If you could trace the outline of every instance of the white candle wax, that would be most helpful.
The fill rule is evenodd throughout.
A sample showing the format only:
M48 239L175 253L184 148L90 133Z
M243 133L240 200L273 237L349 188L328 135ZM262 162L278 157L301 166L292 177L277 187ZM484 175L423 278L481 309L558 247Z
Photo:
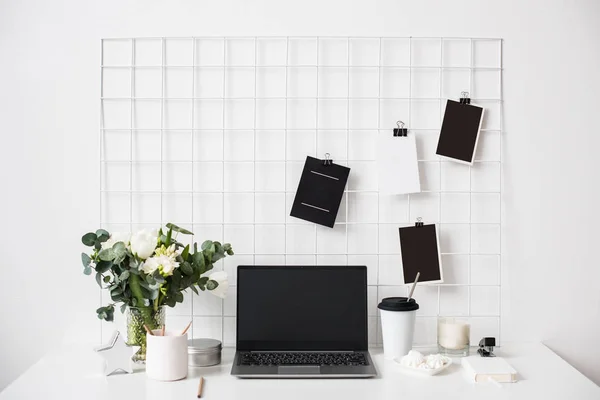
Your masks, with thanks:
M470 330L470 326L467 322L444 319L438 321L438 341L440 345L447 349L456 350L463 349L469 345Z

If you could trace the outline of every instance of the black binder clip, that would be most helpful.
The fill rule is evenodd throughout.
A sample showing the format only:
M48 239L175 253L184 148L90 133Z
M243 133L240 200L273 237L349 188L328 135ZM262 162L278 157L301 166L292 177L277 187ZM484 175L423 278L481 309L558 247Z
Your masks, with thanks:
M323 162L324 167L325 166L329 166L333 164L333 160L331 158L330 160L330 155L329 153L325 153L325 158Z
M415 222L415 227L420 227L424 226L424 222L423 224L422 219L423 218L419 217L417 218L417 222Z
M459 101L460 104L466 104L466 105L470 104L471 100L469 97L469 92L464 91L462 92L461 93L461 97Z
M479 353L481 357L495 357L495 354L493 352L495 344L496 345L494 337L485 337L480 340L479 345L478 353Z
M397 121L397 128L394 128L393 131L393 136L396 137L406 137L407 135L407 128L405 128L405 126L404 122L400 121Z

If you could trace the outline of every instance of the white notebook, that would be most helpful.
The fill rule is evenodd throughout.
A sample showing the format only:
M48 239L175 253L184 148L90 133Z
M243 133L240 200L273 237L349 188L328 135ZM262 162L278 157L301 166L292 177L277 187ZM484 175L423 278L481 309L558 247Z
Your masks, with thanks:
M507 361L500 357L482 357L478 355L464 358L461 363L469 380L475 382L486 382L493 381L501 383L517 382L517 372Z
M390 133L379 134L378 153L378 172L379 192L383 194L400 194L417 193L421 192L417 155L415 136L410 131L406 137L395 137Z

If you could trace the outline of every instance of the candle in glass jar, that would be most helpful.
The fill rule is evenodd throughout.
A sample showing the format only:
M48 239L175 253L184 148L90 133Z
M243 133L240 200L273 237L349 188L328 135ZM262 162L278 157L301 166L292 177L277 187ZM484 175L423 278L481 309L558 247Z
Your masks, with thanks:
M467 322L448 318L440 318L438 321L438 344L445 348L452 350L460 350L469 346L470 330L470 326Z

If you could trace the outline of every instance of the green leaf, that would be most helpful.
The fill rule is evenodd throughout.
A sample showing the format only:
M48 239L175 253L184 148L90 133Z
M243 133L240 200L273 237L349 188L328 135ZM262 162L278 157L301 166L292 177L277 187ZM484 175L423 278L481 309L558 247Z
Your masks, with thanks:
M103 282L105 283L109 283L111 279L112 278L108 275L103 277Z
M98 229L96 232L97 237L96 240L96 244L106 242L110 237L110 235L106 230L102 229Z
M209 290L213 290L217 288L219 283L213 280L208 280L207 285L206 283L206 288Z
M164 235L159 235L159 239L160 243L165 244L166 244L167 238L167 236L163 234Z
M169 247L171 243L172 233L172 229L169 229L166 236L165 246L168 247Z
M204 253L202 252L196 252L193 256L193 264L202 271L203 271L205 266L205 262Z
M121 313L124 313L127 307L127 305L128 304L124 303L120 306L120 309Z
M194 293L198 295L199 293L195 286L191 285L193 286L190 286L190 288Z
M99 272L97 272L95 278L97 283L99 287L103 289L104 288L102 284L102 274Z
M191 265L187 261L183 263L182 263L180 267L183 273L188 276L193 274L194 272L194 271Z
M88 266L86 268L85 266L83 273L86 275L91 275L92 271L92 268Z
M127 250L125 244L122 242L117 242L111 249L114 255L113 263L118 264L122 263L125 259L127 255Z
M188 244L184 249L181 254L181 256L184 261L188 261L188 258L190 247Z
M184 299L183 293L181 292L177 292L175 296L175 299L177 303L182 303Z
M81 253L81 257L82 263L84 267L88 267L89 266L91 262L91 258L85 253Z
M134 296L131 300L132 307L136 307L137 305L138 300L137 300Z
M82 243L87 246L94 246L94 245L96 242L97 236L95 233L89 232L82 236Z
M96 271L99 273L104 273L110 270L112 266L113 265L111 261L99 261L96 266Z
M207 240L202 243L201 248L203 250L209 250L213 252L215 251L214 245L213 241L209 240Z
M98 229L95 234L99 237L100 236L105 236L109 237L110 236L109 232L103 229Z
M191 235L194 234L190 231L180 227L176 225L171 223L167 223L166 226L167 228L171 229L176 232L187 235Z
M98 254L98 257L103 261L110 261L114 260L116 255L112 248L102 249Z

